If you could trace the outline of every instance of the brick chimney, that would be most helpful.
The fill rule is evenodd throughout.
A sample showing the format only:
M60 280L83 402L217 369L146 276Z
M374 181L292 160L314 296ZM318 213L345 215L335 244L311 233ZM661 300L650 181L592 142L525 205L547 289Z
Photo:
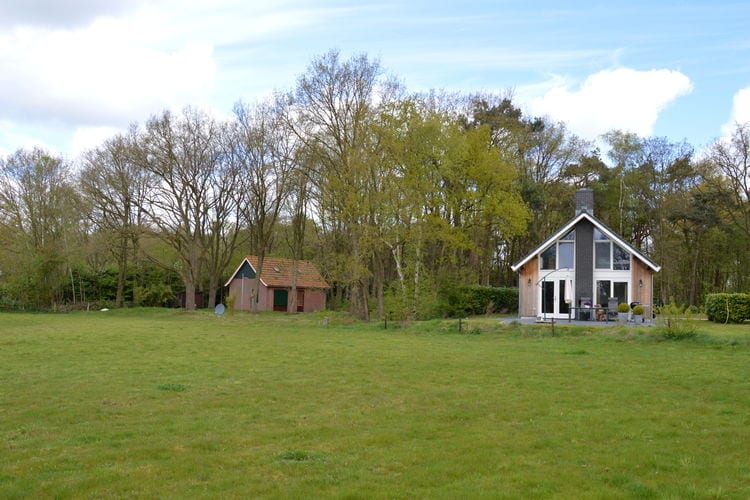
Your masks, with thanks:
M594 215L594 198L593 189L584 188L576 191L575 198L575 216L578 216L581 212L585 212L592 216Z

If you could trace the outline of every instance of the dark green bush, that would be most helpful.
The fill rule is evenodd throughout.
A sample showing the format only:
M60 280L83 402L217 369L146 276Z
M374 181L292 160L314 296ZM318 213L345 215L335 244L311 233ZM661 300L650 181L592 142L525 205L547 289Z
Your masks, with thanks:
M726 293L718 293L706 295L705 308L706 314L709 320L720 323L741 323L746 320L750 319L750 294L734 293L730 294Z
M464 286L452 287L441 291L441 312L443 316L452 317L498 313L507 313L518 312L518 289L474 285L476 286Z
M156 283L146 287L134 287L134 301L137 306L157 307L163 307L174 301L175 297L171 287L167 284L161 283Z

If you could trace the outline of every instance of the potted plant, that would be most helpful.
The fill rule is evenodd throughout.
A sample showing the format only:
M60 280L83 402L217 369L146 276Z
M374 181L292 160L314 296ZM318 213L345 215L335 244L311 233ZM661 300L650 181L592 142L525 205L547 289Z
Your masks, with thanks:
M629 305L626 303L619 303L618 306L618 322L623 323L627 322L630 309Z
M643 321L644 308L642 305L638 304L633 309L634 321L637 323L642 323Z

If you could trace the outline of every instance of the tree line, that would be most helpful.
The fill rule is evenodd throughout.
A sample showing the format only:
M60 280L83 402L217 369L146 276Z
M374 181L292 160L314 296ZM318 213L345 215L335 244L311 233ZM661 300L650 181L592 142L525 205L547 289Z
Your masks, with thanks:
M750 273L750 125L737 123L730 140L717 141L699 155L690 144L612 130L601 138L606 152L546 118L525 116L509 95L484 94L410 93L365 54L345 59L332 50L314 59L292 88L255 104L236 103L231 118L222 121L190 106L179 113L165 111L69 161L41 149L20 150L0 160L0 306L8 308L44 308L92 302L115 305L168 303L176 291L184 291L184 306L194 308L197 290L206 294L209 307L222 298L223 283L244 254L314 260L332 286L328 304L349 309L357 316L424 318L441 314L451 290L464 285L516 286L510 266L573 216L574 190L585 187L595 190L595 214L663 267L655 280L658 300L700 305L706 293L747 291Z

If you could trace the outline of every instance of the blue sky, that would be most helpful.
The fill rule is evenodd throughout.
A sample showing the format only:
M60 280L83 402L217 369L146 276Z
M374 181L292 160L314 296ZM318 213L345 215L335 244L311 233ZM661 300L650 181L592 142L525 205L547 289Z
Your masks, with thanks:
M733 122L750 122L750 2L732 1L596 1L479 2L377 1L359 3L339 1L147 0L69 1L0 2L0 154L8 154L19 147L42 146L71 158L105 138L164 109L195 105L226 117L237 100L251 102L268 96L275 90L289 90L314 57L335 48L345 56L365 52L413 91L434 89L505 94L512 88L515 102L529 115L545 115L568 124L572 132L590 140L614 128L690 142L699 149L728 132Z

